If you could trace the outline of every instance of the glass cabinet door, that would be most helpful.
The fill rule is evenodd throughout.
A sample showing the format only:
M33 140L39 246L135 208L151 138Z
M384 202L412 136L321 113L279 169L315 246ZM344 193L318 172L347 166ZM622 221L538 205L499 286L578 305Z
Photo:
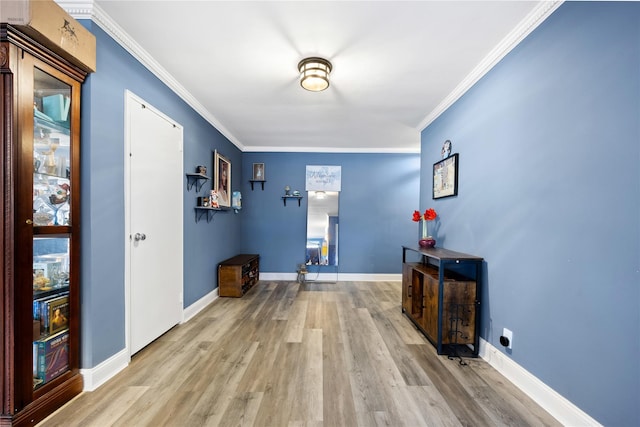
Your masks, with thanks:
M69 282L72 264L70 258L72 223L71 211L73 181L70 122L71 108L71 86L38 68L34 68L33 115L33 311L33 390L42 387L69 370L70 321L74 314L70 308L70 289Z
M71 87L38 69L34 69L34 114L33 165L34 169L33 188L33 220L35 226L69 225L71 221L70 212L71 183L70 144L70 121Z
M43 238L35 237L33 247L33 285L34 289L33 296L33 388L37 388L66 372L69 368L69 322L71 317L69 295L69 238Z

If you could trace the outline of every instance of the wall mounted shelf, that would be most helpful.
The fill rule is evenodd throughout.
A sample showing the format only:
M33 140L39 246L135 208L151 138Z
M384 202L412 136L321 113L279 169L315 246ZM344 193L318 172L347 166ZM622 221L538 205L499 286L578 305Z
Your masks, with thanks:
M224 211L228 210L228 208L217 208L197 206L195 208L195 220L197 224L206 213L207 223L209 223L213 217L217 212Z
M286 205L287 199L297 199L299 208L301 205L301 198L302 200L303 196L284 196L282 197L284 204L285 207Z
M249 183L250 181L252 192L254 189L254 183L261 183L262 189L264 192L264 182L265 184L266 180L249 180Z
M211 178L203 174L193 173L187 173L187 191L190 191L193 186L196 185L196 192L199 192L206 181Z

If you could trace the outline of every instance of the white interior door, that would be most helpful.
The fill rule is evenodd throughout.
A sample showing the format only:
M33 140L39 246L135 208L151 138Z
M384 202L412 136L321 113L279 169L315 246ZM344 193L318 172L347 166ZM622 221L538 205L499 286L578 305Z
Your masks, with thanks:
M182 320L183 266L183 219L182 190L183 178L182 127L133 95L127 92L126 114L128 169L128 234L129 278L128 282L129 308L129 346L131 355L137 352Z

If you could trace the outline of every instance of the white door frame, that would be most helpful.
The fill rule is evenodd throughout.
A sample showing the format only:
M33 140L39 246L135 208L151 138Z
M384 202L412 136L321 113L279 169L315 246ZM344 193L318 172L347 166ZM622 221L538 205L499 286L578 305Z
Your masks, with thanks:
M130 91L125 89L124 124L124 181L125 231L124 247L125 261L124 279L125 291L125 347L128 358L127 363L131 361L131 320L130 316L131 304L131 249L130 251L131 221L130 191L131 187L131 162L129 153L131 152L130 128L131 124L129 118L129 101L132 100L144 105L156 114L164 118L181 129L183 128L173 120ZM183 247L180 256L180 266L181 272L180 277L184 277L183 270L184 249ZM184 322L184 310L183 308L180 323ZM177 202L182 204L182 195L181 193ZM182 241L184 241L183 236L183 227L181 227ZM181 303L183 303L183 291L181 294Z

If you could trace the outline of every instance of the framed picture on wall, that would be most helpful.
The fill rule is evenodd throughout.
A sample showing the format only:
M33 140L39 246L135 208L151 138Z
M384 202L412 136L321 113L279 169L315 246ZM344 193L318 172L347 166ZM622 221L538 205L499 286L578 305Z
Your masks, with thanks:
M341 191L341 166L310 165L306 165L305 191Z
M265 180L265 168L264 163L253 163L253 175L252 180L257 181L261 181Z
M438 162L433 165L433 199L436 199L453 196L457 196L458 190L458 177L459 157L458 152Z
M221 155L215 150L214 159L215 172L214 181L214 189L217 193L219 207L231 207L231 162L225 157Z

